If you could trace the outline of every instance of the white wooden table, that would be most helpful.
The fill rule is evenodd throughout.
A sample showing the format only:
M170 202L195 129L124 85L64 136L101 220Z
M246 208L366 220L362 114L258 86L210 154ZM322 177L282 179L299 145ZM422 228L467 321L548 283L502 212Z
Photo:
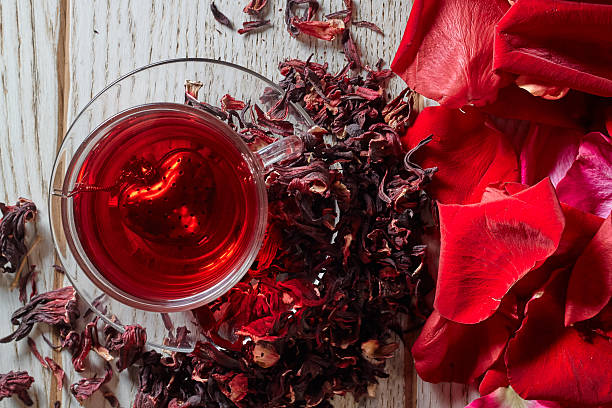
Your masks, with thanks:
M0 74L2 86L0 97L0 202L13 203L20 195L34 199L41 213L34 234L43 238L28 259L40 269L39 292L63 286L63 277L51 270L55 260L47 218L46 195L54 158L68 125L86 102L106 84L137 67L159 60L180 57L213 57L244 65L272 79L279 79L277 63L286 58L306 59L313 52L317 62L328 61L333 72L345 63L339 42L329 43L308 38L291 38L286 31L283 20L285 0L271 0L268 15L274 26L268 30L243 37L216 23L211 14L208 0L127 0L0 0ZM402 350L387 364L391 377L379 385L377 398L355 403L351 397L335 399L336 407L463 407L477 395L464 386L450 384L432 385L424 383L414 374L409 353ZM62 407L79 406L69 391L69 385L82 377L73 372L68 353L53 352L39 336L50 331L43 326L32 333L43 356L51 356L66 369L64 388L59 392L50 371L42 368L29 352L25 341L0 346L0 372L25 369L36 379L30 392L37 406L48 407L61 400ZM412 0L355 0L357 20L370 20L384 29L385 38L365 28L352 28L365 62L372 66L380 58L390 62L398 45L409 14ZM13 276L0 276L0 335L5 336L11 329L10 314L20 306L17 292L9 289ZM128 371L114 377L110 384L124 408L130 406L137 386L137 373ZM249 18L241 11L247 0L216 0L217 6L228 15L237 27ZM323 14L343 9L341 0L322 0ZM83 404L88 407L108 406L99 394ZM15 398L0 402L1 407L18 407L23 405ZM392 92L403 86L397 80L392 86ZM87 370L82 376L91 376Z

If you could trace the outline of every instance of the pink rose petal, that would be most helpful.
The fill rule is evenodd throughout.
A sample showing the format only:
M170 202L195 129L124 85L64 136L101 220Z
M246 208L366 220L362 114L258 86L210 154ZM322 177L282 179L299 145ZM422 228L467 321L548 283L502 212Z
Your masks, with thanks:
M606 218L612 210L612 140L602 133L594 132L585 135L579 148L577 157L565 175L556 186L558 196L561 201L584 211Z

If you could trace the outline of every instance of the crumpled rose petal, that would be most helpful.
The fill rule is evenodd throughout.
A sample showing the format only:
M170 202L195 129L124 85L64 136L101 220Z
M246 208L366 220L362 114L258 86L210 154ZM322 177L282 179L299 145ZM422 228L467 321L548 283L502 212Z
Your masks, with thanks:
M416 0L413 5L404 35L391 67L410 87L428 98L435 100L444 105L457 108L469 104L481 106L495 100L499 89L511 79L500 75L492 69L494 26L510 6L506 0Z
M429 135L433 135L433 140L418 150L413 156L413 160L424 168L437 166L439 170L435 175L431 184L427 186L428 191L439 201L446 204L469 204L479 202L483 192L489 184L502 181L518 181L518 166L515 152L503 134L486 124L484 115L472 108L467 107L462 111L438 106L425 108L419 115L412 127L408 129L402 141L406 148L411 149Z
M610 138L601 133L594 132L585 135L579 148L577 157L565 175L556 186L558 196L561 201L584 211L606 218L612 210L612 143Z
M499 388L493 392L479 398L475 400L465 408L505 408L509 407L516 408L561 408L560 404L552 401L524 400L510 387L503 388Z
M521 75L528 75L538 80L600 96L611 97L612 91L612 5L602 2L581 2L566 0L547 1L535 0L518 0L499 21L496 27L494 59L494 68Z
M469 383L478 377L499 358L505 348L507 340L518 325L503 314L498 313L484 322L473 325L468 325L452 322L441 316L436 310L428 319L412 349L412 354L415 361L415 368L420 377L425 381L434 383L445 382L452 382Z
M459 323L476 323L488 318L497 310L504 296L513 285L537 265L554 253L559 243L564 227L564 219L561 207L548 179L504 199L471 205L439 205L441 236L441 249L435 305L442 316Z
M612 298L612 216L609 216L604 222L585 250L575 263L570 279L567 294L565 310L565 326L592 318L602 311Z
M582 333L572 327L568 328L564 327L565 293L567 282L567 272L562 270L553 276L545 286L532 297L526 308L526 316L521 327L509 342L506 354L506 364L508 368L508 379L513 389L524 399L540 399L587 405L612 403L612 385L609 368L612 367L612 343L608 338L592 333Z

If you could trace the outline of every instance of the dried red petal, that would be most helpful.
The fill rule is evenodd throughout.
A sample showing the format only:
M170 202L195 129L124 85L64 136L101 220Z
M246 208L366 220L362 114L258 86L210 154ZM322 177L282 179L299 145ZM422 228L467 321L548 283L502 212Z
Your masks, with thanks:
M30 376L26 371L21 371L17 372L11 371L6 374L0 374L0 401L13 395L17 395L19 399L23 401L28 407L34 404L27 391L31 386L34 381L34 378Z
M62 367L58 364L52 359L48 357L45 357L45 362L46 360L47 365L52 372L56 379L57 385L58 390L61 390L63 386L63 380L65 373Z
M602 311L605 306L609 304L612 298L612 216L609 216L603 223L594 237L576 262L571 275L568 288L565 309L565 325L568 326L594 317Z
M489 184L504 181L518 181L518 165L515 152L502 133L488 125L483 115L474 109L454 110L443 107L429 107L424 109L402 139L404 146L409 149L414 147L429 135L433 135L433 140L413 155L413 160L424 168L438 167L438 171L427 189L439 202L453 204L469 204L479 202L484 191Z
M37 295L26 305L14 312L11 318L11 322L19 327L11 334L1 339L0 343L6 343L15 340L19 340L28 335L36 323L42 322L51 325L70 326L74 320L78 315L76 293L73 287L69 286L63 288Z
M253 15L257 15L261 13L263 9L267 4L267 0L251 0L244 9L243 12L249 14Z
M510 385L524 399L554 400L581 406L612 403L612 383L609 376L609 367L612 367L612 343L610 339L589 331L582 332L572 327L568 328L564 326L565 294L567 283L567 272L561 271L554 275L540 291L536 292L527 305L525 318L521 327L509 342L506 357Z
M117 368L120 372L133 364L141 355L145 346L147 337L146 332L140 325L127 325L123 333L115 332L115 335L111 336L107 336L106 343L109 350L119 352L119 359L117 362Z
M370 29L383 36L384 36L384 31L380 28L374 23L367 21L355 21L351 23L357 27L362 27Z
M221 108L225 111L231 110L235 110L240 111L245 108L246 104L242 101L234 98L230 95L229 94L225 94L221 99Z
M505 198L473 205L439 205L441 237L441 248L435 306L442 316L459 323L476 323L491 317L511 287L537 265L541 263L557 250L565 224L563 213L552 186L547 179L532 187Z
M333 19L326 21L305 21L297 17L293 17L291 20L291 25L298 29L303 34L328 41L335 40L336 36L344 32L345 28L345 23L339 19Z
M493 50L494 26L507 10L509 6L507 0L439 0L432 1L418 0L414 2L402 40L391 67L411 88L425 96L451 108L456 108L470 104L481 106L495 101L498 90L510 80L493 71Z
M508 339L519 324L501 313L497 313L488 319L478 324L468 325L453 322L443 317L435 310L428 319L412 349L412 354L415 361L415 368L420 377L425 381L434 383L445 382L452 382L469 383L481 375L502 355Z
M263 342L258 342L254 347L252 352L253 356L253 361L258 365L263 368L269 368L275 365L279 360L280 356L272 344Z
M0 220L0 272L16 272L20 267L23 258L27 252L27 248L25 244L25 226L26 222L34 220L37 213L36 205L31 201L21 197L18 202L13 206L8 206L0 202L0 210L3 216Z
M255 30L257 30L261 28L266 28L270 26L270 20L257 20L255 21L251 21L243 22L243 27L237 31L239 33L238 34L242 35L247 34Z
M220 11L218 9L214 3L213 1L210 6L212 14L216 21L223 25L227 26L228 28L233 29L233 25L227 16L225 15Z
M77 400L81 403L92 396L92 394L99 390L102 385L106 383L111 379L113 374L110 365L107 364L106 369L105 375L102 377L85 378L80 380L76 383L71 385L71 392Z
M519 0L499 21L496 28L494 68L521 75L527 75L545 82L601 96L612 97L612 92L612 8L611 4L604 2L578 2L566 0L551 2L536 0Z

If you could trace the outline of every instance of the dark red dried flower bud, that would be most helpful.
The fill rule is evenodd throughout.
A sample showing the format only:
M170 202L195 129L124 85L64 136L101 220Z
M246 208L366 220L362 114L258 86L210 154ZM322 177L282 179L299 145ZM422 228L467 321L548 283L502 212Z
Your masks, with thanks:
M98 391L103 384L107 383L111 379L113 374L112 371L111 366L107 363L106 368L105 376L101 377L86 378L82 379L76 383L71 385L71 392L80 403L91 397L94 392Z
M36 205L31 201L21 197L18 202L13 206L7 205L0 203L0 209L3 217L0 221L0 272L15 272L20 266L23 258L27 252L27 248L25 244L25 226L26 222L34 220L37 213Z
M14 312L11 318L11 322L19 327L12 334L0 339L0 343L6 343L15 340L19 340L28 335L36 323L45 323L49 325L56 326L71 327L74 320L79 314L77 306L76 292L73 287L70 286L37 295L26 305Z
M133 364L142 354L147 339L146 332L141 326L136 325L125 326L125 331L122 333L115 332L114 336L107 336L106 340L108 349L111 351L119 351L119 359L117 362L117 368L120 372Z
M27 391L35 380L25 371L21 371L17 372L11 371L6 374L0 374L0 401L13 395L15 395L28 406L34 405Z

